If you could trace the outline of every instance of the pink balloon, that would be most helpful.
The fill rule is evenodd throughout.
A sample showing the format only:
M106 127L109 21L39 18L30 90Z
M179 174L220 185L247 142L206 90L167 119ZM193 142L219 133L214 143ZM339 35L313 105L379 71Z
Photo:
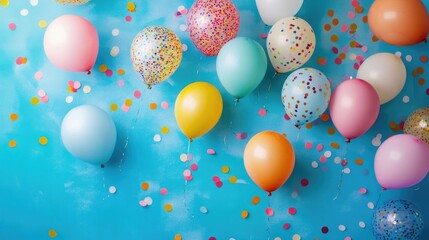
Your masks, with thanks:
M378 116L380 108L380 101L376 91L369 83L360 79L351 79L343 82L335 89L331 97L329 107L330 111L330 115L334 125L341 134L346 137L348 142L352 139L356 138L365 133L375 122Z
M410 187L420 182L427 174L429 170L429 149L422 140L412 135L406 134L400 134L391 137L381 144L376 153L374 163L375 173L377 180L381 186L387 189L394 189Z
M236 37L239 29L240 17L236 6L229 0L197 0L192 6L189 11L187 20L188 30L190 37L197 49L207 56L217 56L222 46L232 39Z
M51 22L46 31L44 37L44 49L48 58L54 65L63 70L75 72L88 72L94 65L98 54L99 46L99 40L97 32L94 26L87 20L81 17L74 15L63 15Z

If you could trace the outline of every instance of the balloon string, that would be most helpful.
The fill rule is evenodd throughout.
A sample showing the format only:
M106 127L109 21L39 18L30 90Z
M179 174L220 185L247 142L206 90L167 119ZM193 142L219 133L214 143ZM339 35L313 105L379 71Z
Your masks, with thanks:
M189 204L188 206L187 199L187 189L188 181L185 176L184 186L183 195L183 203L186 210L187 215L189 215L190 211ZM189 167L189 159L190 151L191 141L189 138L188 142L187 153L186 165L186 169L190 168ZM192 217L193 218L194 218L193 214Z
M268 237L267 239L270 240L271 236L271 228L270 217L271 216L267 215L267 229L266 229ZM270 201L271 197L268 197L268 209L271 208L271 204Z
M234 104L234 108L230 122L230 128L233 134L235 135L235 134L233 126L233 121L235 114L236 116L237 111L238 107L237 109L238 101L236 100Z
M268 91L269 94L272 84L273 81L277 75L277 71L275 71L274 74L269 82Z
M375 205L375 209L377 209L378 205L382 195L383 190L384 191L383 188L380 192Z
M196 72L197 78L199 74L200 65L202 61L203 56L201 55L198 63Z
M340 195L343 181L344 171L346 164L347 166L347 162L348 144L350 143L346 143L345 151L343 160L341 162L342 168L339 181L337 188L337 192L334 198L333 199L334 202L339 196Z

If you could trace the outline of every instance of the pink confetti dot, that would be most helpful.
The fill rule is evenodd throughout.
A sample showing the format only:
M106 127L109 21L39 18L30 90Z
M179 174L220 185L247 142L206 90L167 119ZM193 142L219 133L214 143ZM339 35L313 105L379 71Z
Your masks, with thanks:
M316 148L318 152L319 150L319 152L322 151L324 146L322 144L318 144Z
M69 86L73 87L74 85L74 81L70 80L69 79L68 84Z
M267 38L267 34L263 33L261 33L260 36L261 39L266 39Z
M217 188L221 188L223 185L224 184L220 181L216 182L215 184Z
M42 97L46 96L46 92L43 90L41 88L38 92L38 96L41 97Z
M348 13L348 18L352 19L355 18L355 13L351 11L349 12Z
M113 71L111 69L107 69L105 72L105 75L109 77L113 75Z
M128 112L130 107L125 105L125 104L121 106L122 111L127 112Z
M274 215L274 210L271 208L266 208L265 212L267 216L271 216L270 217Z
M368 47L367 46L363 46L361 49L362 52L366 53L368 51Z
M290 117L286 114L284 114L285 121L286 120L290 120Z
M288 213L292 215L295 215L297 212L296 208L291 207L291 208L288 209Z
M191 170L195 171L198 170L198 165L194 163L190 166Z
M22 63L22 57L18 57L16 60L16 64L21 65Z
M185 178L186 181L191 181L193 178L193 176L191 175L186 177Z
M327 64L327 60L324 58L320 58L319 64L322 64L320 65L325 66Z
M161 106L163 109L167 109L169 106L167 102L163 101L161 104Z
M260 111L258 112L260 116L265 116L267 112L266 109L262 108L258 110Z
M124 80L118 80L118 85L119 87L123 87L125 84Z
M212 179L213 183L214 181L215 183L220 181L220 178L218 176L214 176Z
M345 240L351 240L353 239L349 236L348 236L343 239Z
M306 150L307 149L311 149L312 147L312 143L310 142L306 142L305 145Z
M353 65L355 70L358 70L360 67L359 63L354 63L354 65Z
M343 46L342 49L343 54L344 53L348 53L349 50L347 46Z
M212 236L208 239L211 240L216 240L216 238Z
M289 223L285 223L283 226L284 229L287 230L289 229L291 225Z
M74 90L75 89L79 89L81 87L81 83L79 81L75 81L73 85Z
M47 95L46 95L42 97L41 96L41 101L44 103L48 102L49 99Z
M132 20L132 17L130 16L126 16L125 19L128 23L129 22Z
M366 194L367 193L367 189L365 188L360 188L359 191L361 194Z
M187 160L190 161L193 159L193 155L189 153L187 155Z
M16 29L16 24L14 23L10 23L9 25L9 29L13 31Z
M38 80L42 79L43 75L44 74L40 71L39 71L35 73L34 76L35 79Z
M349 27L347 27L349 26L345 24L341 26L341 31L343 32L347 32Z
M355 7L359 6L359 1L357 0L352 0L351 4L352 4L353 7Z
M188 13L188 9L185 8L181 10L180 13L182 15L186 15Z
M139 90L135 90L137 91L134 91L134 97L138 99L141 97L141 92Z
M168 192L169 191L165 188L161 188L160 190L160 194L162 195L166 195Z
M185 169L187 170L184 170L183 175L186 177L193 175L192 174L190 170L189 169Z
M140 201L139 202L140 206L144 207L148 206L147 205L146 201L142 200Z
M309 182L308 180L304 178L304 179L301 180L301 185L304 187L308 186Z
M216 154L215 150L213 149L208 149L207 152L207 154L214 155Z
M320 158L320 162L323 163L325 163L327 159L325 156L321 156Z
M363 56L359 55L357 56L356 57L356 61L361 62L359 61L363 61Z
M242 140L246 139L247 137L247 133L245 132L241 133L237 133L235 134L237 139Z

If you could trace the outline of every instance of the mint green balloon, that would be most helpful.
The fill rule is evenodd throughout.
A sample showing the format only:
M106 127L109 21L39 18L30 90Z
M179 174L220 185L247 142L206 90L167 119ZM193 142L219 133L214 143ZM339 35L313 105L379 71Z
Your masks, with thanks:
M238 100L250 94L262 81L265 75L267 68L267 58L264 50L260 44L254 40L246 37L238 37L226 43L221 49L217 57L216 64L216 69L218 77L221 83L228 92Z

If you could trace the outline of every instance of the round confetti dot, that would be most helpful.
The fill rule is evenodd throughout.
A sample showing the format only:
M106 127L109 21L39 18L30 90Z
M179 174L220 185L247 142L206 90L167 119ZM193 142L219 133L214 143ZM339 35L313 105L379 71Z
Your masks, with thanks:
M346 230L346 226L344 225L339 225L338 229L341 231L345 231Z
M318 167L318 163L315 161L313 161L311 165L312 165L313 168L317 168Z
M65 102L69 104L73 102L74 99L73 96L68 96L65 98Z
M292 236L292 240L301 240L301 236L299 234L295 234Z
M309 182L307 179L302 179L301 181L301 185L304 187L308 186Z
M173 210L173 206L170 204L168 203L164 205L164 210L167 212L171 212Z
M169 132L169 128L167 126L163 126L161 129L161 133L164 134L168 134Z
M338 156L334 158L334 163L336 164L340 164L341 162L341 157L338 157Z
M29 12L28 9L23 9L20 11L20 15L23 16L27 16Z
M17 144L15 140L10 140L8 144L9 147L11 148L15 148Z
M105 72L105 75L109 77L113 75L113 71L111 69L107 69Z
M125 19L128 23L129 22L132 20L132 17L130 16L126 16Z
M163 109L168 109L168 105L169 106L167 102L163 102L162 101L161 106Z
M326 151L324 154L325 157L328 158L332 156L332 152L330 151Z
M169 191L165 188L161 188L160 190L160 194L162 195L166 195L168 192Z
M263 108L261 108L260 110L259 108L258 114L261 116L265 116L267 114L267 110Z
M155 103L150 103L149 107L150 107L151 110L155 110L157 108L157 104Z
M174 240L182 240L182 236L180 234L176 234L174 237Z
M248 211L244 210L241 212L241 217L244 219L246 219L249 215Z
M275 237L274 240L281 240L281 238L279 237Z
M352 240L352 238L348 236L343 239L345 240Z
M188 159L187 158L187 154L184 153L180 155L180 159L182 162L186 162Z
M14 23L10 23L8 26L10 30L14 31L15 29L16 31L16 24Z
M132 100L130 99L126 99L125 101L125 105L130 107L131 105L132 107Z
M186 24L183 24L179 25L180 32L181 31L186 31L187 29L187 25Z
M367 207L370 209L374 209L374 207L375 207L373 202L368 202Z
M141 188L146 191L147 190L149 189L149 183L145 182L144 181L141 185Z
M363 228L367 227L366 226L365 222L361 221L359 223L359 227Z
M156 142L160 142L161 140L161 136L158 134L156 134L153 138L154 141Z
M265 212L267 216L269 216L270 217L274 215L274 210L271 208L266 208Z
M113 57L115 57L119 54L120 50L118 46L114 46L114 48L113 46L110 52L110 55Z
M358 165L362 165L363 164L363 160L360 158L359 158L355 160L355 163Z
M291 208L288 209L288 213L292 215L295 215L297 212L296 208L291 207Z
M54 230L52 229L48 231L48 236L52 238L55 238L57 236L57 232Z
M48 138L44 136L43 136L39 138L39 144L42 145L46 145L48 142Z
M200 212L204 214L206 214L208 211L206 207L205 206L201 206L200 208Z
M120 32L119 29L116 28L112 30L112 36L118 36Z
M327 159L325 156L321 156L320 158L320 162L323 163L325 163Z
M328 130L328 134L333 135L335 133L335 129L333 128L329 128Z
M87 85L83 87L83 92L86 94L90 93L91 89L91 87Z
M405 59L407 62L411 62L412 60L412 56L411 55L407 55L405 58Z
M117 72L119 75L124 75L125 74L125 70L121 69L118 69Z
M257 205L260 201L260 197L258 196L254 196L252 199L252 204Z
M332 35L330 39L331 39L332 42L337 42L339 40L338 36L334 34L335 35Z
M144 200L140 200L142 201L139 201L139 205L143 207L146 207L147 205L147 204Z
M217 188L221 188L223 186L223 182L221 181L216 182L215 184Z
M101 64L99 67L99 71L103 73L107 71L108 69L108 68L106 64Z
M139 90L135 90L137 91L134 91L134 97L138 99L141 97L141 92Z
M285 223L283 226L284 229L286 230L290 229L290 225L291 226L289 223Z
M215 150L211 149L208 149L207 152L207 154L212 155L216 154Z
M9 0L0 0L0 5L3 7L5 7L9 5Z
M30 4L33 6L37 6L38 4L38 0L30 0Z
M13 122L14 121L18 120L18 114L14 113L10 114L10 118Z
M185 52L188 50L188 45L186 44L182 44L182 51Z
M238 180L236 176L232 176L229 178L229 182L233 184L235 184L237 181Z
M130 107L124 104L124 105L121 106L121 108L123 111L124 112L128 112Z
M325 32L326 31L330 31L332 27L331 26L330 24L325 24L324 27Z
M346 174L350 174L351 172L350 168L346 168L342 171Z
M311 149L312 147L312 143L310 142L306 142L305 145L306 150L307 149Z
M190 170L189 169L185 169L187 170L184 170L183 175L186 177L193 175L192 174Z
M114 194L115 194L117 190L115 186L110 186L109 189L109 193Z
M45 28L47 26L47 22L45 20L41 20L38 22L38 26L41 28Z
M325 226L321 228L322 233L326 234L326 232L327 234L329 230L328 227Z
M224 173L228 173L229 171L229 167L227 166L222 166L221 171Z
M34 78L37 80L41 80L43 76L43 73L40 71L38 71L34 74Z
M110 105L111 112L112 111L117 111L118 109L118 105L114 103Z
M39 90L38 92L38 96L41 97L42 97L46 96L46 92L43 90Z
M198 165L195 163L193 163L193 165L192 163L190 167L192 171L194 171L198 170Z
M402 100L404 103L408 103L410 100L411 99L407 96L404 96L402 99Z
M154 200L150 197L145 197L144 200L147 204L148 206L152 205L153 201Z
M212 236L208 238L210 239L208 240L216 240L216 238Z
M367 193L367 189L365 188L360 188L359 191L360 194L366 194Z

